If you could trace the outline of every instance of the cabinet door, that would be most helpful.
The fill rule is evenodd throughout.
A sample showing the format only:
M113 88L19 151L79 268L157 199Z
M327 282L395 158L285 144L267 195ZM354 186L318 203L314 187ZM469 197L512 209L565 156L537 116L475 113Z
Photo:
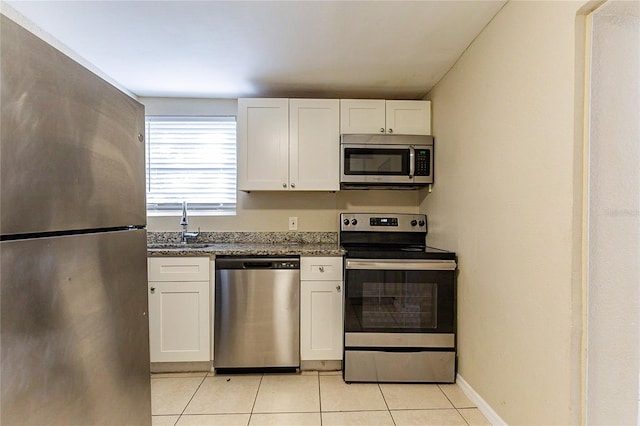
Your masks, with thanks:
M210 361L209 296L209 282L153 282L149 282L149 321L150 359L153 362Z
M301 353L301 360L342 360L343 324L342 301L342 281L301 281L301 305L300 309L301 315L300 325Z
M420 135L431 135L431 101L413 101L399 100L397 101L386 101L386 133L391 134Z
M289 150L288 99L238 99L238 121L237 127L238 149L238 189L245 191L254 190L281 190L289 188L288 177Z
M339 99L292 99L289 101L290 149L289 183L291 189L300 190L325 190L334 191L339 190L339 155L340 149L339 126Z
M385 100L368 100L342 99L340 106L340 126L342 134L376 134L385 133Z

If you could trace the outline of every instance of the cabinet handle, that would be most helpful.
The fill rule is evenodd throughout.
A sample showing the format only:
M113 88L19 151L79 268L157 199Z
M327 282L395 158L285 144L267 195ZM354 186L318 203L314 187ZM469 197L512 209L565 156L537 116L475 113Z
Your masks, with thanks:
M154 288L156 287L151 287L150 290L151 293L154 294L156 289Z
M385 129L384 128L380 128L380 132L383 133L385 132Z
M320 266L319 269L320 272L323 273L324 273L325 269L324 271L324 266Z
M291 187L294 188L295 188L295 183L291 183Z
M341 286L339 285L335 287L337 288L336 289L338 293L341 292Z
M286 182L285 184L284 182L282 185L283 188L286 188L287 186Z
M388 132L389 134L393 133L393 129L391 128L389 128Z

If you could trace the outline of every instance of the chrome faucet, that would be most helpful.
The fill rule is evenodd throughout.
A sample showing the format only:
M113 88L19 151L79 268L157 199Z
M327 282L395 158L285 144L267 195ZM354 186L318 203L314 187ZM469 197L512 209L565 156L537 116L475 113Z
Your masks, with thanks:
M185 244L189 242L187 241L191 238L195 240L199 236L200 232L200 226L197 232L188 232L188 227L187 202L183 200L182 207L182 217L180 221L180 225L182 226L181 238L180 243Z

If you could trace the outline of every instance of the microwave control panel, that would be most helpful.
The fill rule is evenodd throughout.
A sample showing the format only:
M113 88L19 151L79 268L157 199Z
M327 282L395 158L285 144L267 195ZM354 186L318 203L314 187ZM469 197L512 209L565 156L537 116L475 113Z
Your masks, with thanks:
M426 149L415 149L415 176L429 176L430 172L430 151Z

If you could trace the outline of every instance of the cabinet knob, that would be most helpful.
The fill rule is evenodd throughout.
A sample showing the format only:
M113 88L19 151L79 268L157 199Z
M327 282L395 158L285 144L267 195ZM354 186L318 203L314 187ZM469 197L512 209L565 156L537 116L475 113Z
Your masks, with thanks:
M337 286L336 287L337 292L341 292L341 286L339 285Z
M286 188L287 186L286 182L285 184L284 182L282 185L283 188Z
M391 128L389 128L388 131L389 134L393 133L393 129Z
M320 272L323 273L324 273L325 269L324 271L324 266L320 266L319 269Z
M156 289L154 288L156 287L151 287L150 290L151 293L154 294Z
M385 129L384 128L380 128L380 132L383 133L385 132Z
M291 187L294 188L295 188L295 183L291 183Z

